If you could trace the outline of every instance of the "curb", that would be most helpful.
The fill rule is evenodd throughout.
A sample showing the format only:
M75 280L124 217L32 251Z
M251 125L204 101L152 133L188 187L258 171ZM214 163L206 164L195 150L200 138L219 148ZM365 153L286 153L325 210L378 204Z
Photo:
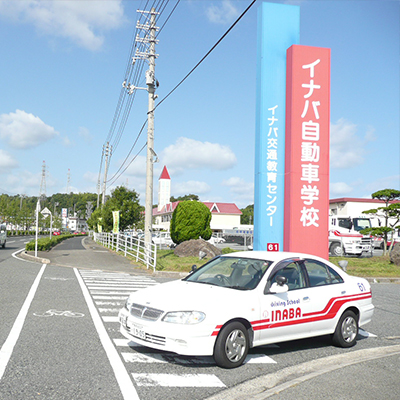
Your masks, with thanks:
M28 252L24 251L20 253L21 258L25 259L26 260L43 264L50 264L50 260L43 258L36 257L28 254L26 253Z

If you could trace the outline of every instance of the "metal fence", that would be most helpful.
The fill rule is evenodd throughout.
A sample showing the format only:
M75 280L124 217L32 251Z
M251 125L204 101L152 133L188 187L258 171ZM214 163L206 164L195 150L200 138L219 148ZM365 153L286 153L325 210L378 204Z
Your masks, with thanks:
M126 257L128 255L135 259L137 263L139 261L144 263L148 268L152 267L155 272L156 269L157 253L157 249L154 244L150 244L146 247L143 239L139 239L122 233L115 233L100 232L102 233L93 232L93 239L104 246L121 253Z

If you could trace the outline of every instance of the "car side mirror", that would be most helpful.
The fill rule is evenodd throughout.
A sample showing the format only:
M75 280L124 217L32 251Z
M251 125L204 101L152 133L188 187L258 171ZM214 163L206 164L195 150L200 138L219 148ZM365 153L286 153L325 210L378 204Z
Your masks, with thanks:
M283 293L288 292L289 288L287 284L287 278L283 276L279 275L275 278L276 281L271 286L269 290L269 293L274 293L272 294L279 293Z
M288 292L289 288L287 284L280 285L276 282L272 284L270 288L269 293L275 294L276 293L284 293Z
M197 269L197 265L192 265L191 271L192 273L196 271Z

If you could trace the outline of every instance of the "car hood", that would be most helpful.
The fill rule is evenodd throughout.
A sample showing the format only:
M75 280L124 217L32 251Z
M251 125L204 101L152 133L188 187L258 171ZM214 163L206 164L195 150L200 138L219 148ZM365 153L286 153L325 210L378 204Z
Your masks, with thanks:
M232 308L233 303L242 304L247 300L244 299L252 296L252 291L244 291L193 282L179 280L166 283L140 290L131 294L131 300L135 303L158 309L165 311L187 311L191 310L207 312L210 309L214 309L219 306Z

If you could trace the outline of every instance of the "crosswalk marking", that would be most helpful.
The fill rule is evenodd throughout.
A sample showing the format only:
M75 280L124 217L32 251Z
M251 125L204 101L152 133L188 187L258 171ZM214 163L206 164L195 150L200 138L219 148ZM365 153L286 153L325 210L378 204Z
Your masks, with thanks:
M119 323L119 321L118 316L103 316L102 318L104 322L108 322Z
M214 375L204 374L184 374L180 375L170 374L155 374L150 373L146 374L132 374L135 381L138 386L146 386L181 387L226 387L226 385L221 382L221 380Z
M157 353L148 355L141 353L123 353L125 352L121 353L121 354L126 362L133 363L139 362L142 363L164 363L168 362L162 357L162 355Z
M119 336L111 339L115 346L119 348L122 359L126 365L153 364L163 364L172 363L180 365L214 367L215 362L212 356L190 357L168 352L155 352L151 349L124 338L114 324L119 324L118 313L123 306L130 293L146 287L151 287L160 284L149 277L133 276L128 274L108 273L97 271L88 272L81 271L81 275L92 297L104 324L108 324L109 334ZM131 373L137 386L148 387L178 387L225 387L224 383L214 374L157 374ZM249 354L243 364L261 364L276 363L273 359L263 354Z

